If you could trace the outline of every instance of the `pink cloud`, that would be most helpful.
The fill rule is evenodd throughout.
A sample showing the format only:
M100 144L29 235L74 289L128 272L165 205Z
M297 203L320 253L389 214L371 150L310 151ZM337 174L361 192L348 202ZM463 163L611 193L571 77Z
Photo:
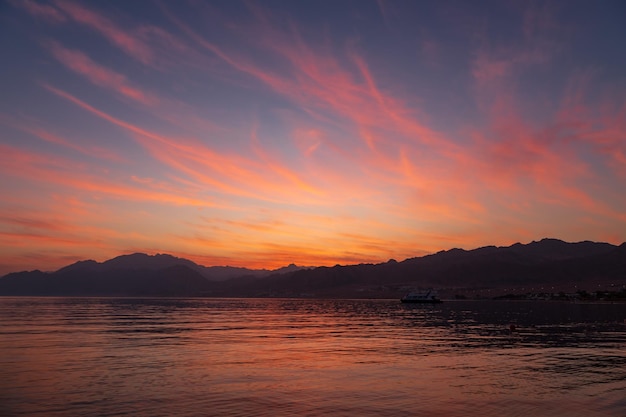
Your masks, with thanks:
M124 51L130 56L145 64L150 64L154 62L155 56L151 48L141 40L125 31L108 18L84 7L80 4L74 2L63 0L58 0L54 3L74 20L87 26L98 32L106 38L112 43Z
M530 104L522 101L517 91L519 74L533 66L549 62L551 44L539 41L536 32L544 30L549 24L549 20L542 22L539 16L530 16L526 21L527 43L498 51L481 48L473 64L473 73L477 87L477 99L488 119L487 125L476 128L483 133L474 132L474 147L471 151L475 175L487 185L510 201L528 201L548 207L561 206L577 207L580 211L600 214L614 218L619 217L613 208L593 196L594 192L584 184L594 179L597 175L587 155L581 153L580 143L589 140L591 130L609 125L595 117L586 105L585 89L589 79L587 75L578 76L567 88L559 109L553 115L546 112L544 125L539 125L524 114L524 108Z
M558 42L549 40L550 38L542 35L551 28L551 19L547 10L542 10L524 5L524 21L522 27L525 36L523 40L515 43L500 43L490 44L485 40L475 53L475 57L471 64L471 73L478 88L489 90L495 82L496 86L503 82L510 85L516 81L516 75L532 67L543 66L553 61L558 55L560 48Z
M134 32L139 39L146 43L149 43L155 52L160 62L164 61L176 65L189 65L197 68L201 68L206 64L206 60L200 53L176 36L161 27L150 25L140 25Z
M280 72L264 67L231 51L227 51L209 42L184 23L172 17L173 21L196 43L217 56L230 66L259 80L276 92L289 98L315 118L333 125L340 116L352 122L356 134L343 136L348 140L360 139L365 148L356 144L334 142L330 148L347 155L357 163L365 158L377 165L392 167L397 165L397 147L405 145L410 146L417 144L428 147L431 154L441 155L459 161L466 159L461 148L455 145L444 136L419 120L422 114L391 95L379 89L364 59L353 52L347 53L348 61L358 69L357 73L343 65L329 53L319 53L308 47L295 32L285 36L270 25L271 16L263 14L259 19L261 26L254 33L254 38L259 45L274 53L279 59L288 62L291 66L283 66ZM360 83L357 76L362 77Z
M173 66L188 65L195 68L201 68L207 63L207 59L176 36L161 27L145 24L140 24L130 28L123 27L101 12L87 7L86 3L69 0L53 0L54 5L41 4L31 0L16 1L12 0L15 6L26 10L34 16L58 23L73 21L83 25L100 34L113 45L132 58L144 64L161 70ZM109 73L105 78L110 78ZM133 94L130 90L127 94Z
M56 42L50 41L45 44L56 59L71 70L86 78L94 84L103 87L143 105L156 116L161 119L185 129L196 129L204 132L219 130L219 126L197 115L197 109L183 102L165 98L151 92L143 90L129 81L126 76L96 63L85 54L77 50L68 49Z
M420 43L420 50L421 54L425 59L428 64L432 66L436 66L440 64L441 56L441 46L438 42L433 39L424 36Z
M12 0L11 3L15 6L21 8L26 11L32 15L49 21L55 23L61 23L66 21L66 17L56 8L50 5L42 4L32 0Z
M579 72L572 76L568 82L555 119L554 126L555 136L561 140L573 145L582 143L590 146L600 156L607 159L607 164L613 171L615 175L623 177L626 172L624 157L626 150L625 134L626 130L626 103L621 95L604 94L598 99L592 100L592 96L597 93L593 82L598 75L591 72Z
M411 147L417 144L427 147L430 155L436 155L437 159L445 157L466 165L471 163L470 158L464 154L464 150L418 120L416 111L407 107L404 103L379 89L365 61L353 52L349 54L350 61L356 66L364 82L358 82L354 74L329 55L315 53L296 36L292 36L293 42L269 29L256 37L261 44L292 64L292 75L288 77L264 68L233 53L225 51L206 41L198 34L182 23L178 22L182 29L199 44L215 54L233 67L258 79L279 93L287 96L306 109L316 108L322 111L342 115L353 121L359 136L367 146L368 153L362 149L355 152L354 148L337 148L338 141L332 142L334 148L356 166L364 166L371 180L379 180L370 182L371 188L399 174L405 175L398 167L398 146ZM447 176L445 180L436 181L436 185L448 186L459 180L459 176ZM317 149L320 143L318 139L305 150L307 157L312 155L311 149ZM426 172L425 178L435 178L438 173ZM401 182L410 187L410 182L406 176ZM467 206L480 207L474 199ZM332 173L324 172L320 174L331 179ZM379 174L377 168L384 168L386 173ZM357 185L355 194L364 190ZM303 135L296 137L302 144ZM453 189L464 189L457 184ZM471 194L470 189L462 195ZM362 195L368 195L372 191L367 191Z
M298 105L309 118L304 122L293 119L292 144L301 152L291 161L272 138L262 136L263 126L252 128L250 147L230 152L218 151L197 138L175 137L117 118L57 88L46 86L48 90L126 131L171 173L166 174L188 190L180 194L201 193L221 194L246 199L247 211L263 210L268 202L273 205L297 201L298 205L317 210L339 207L362 215L358 230L373 230L375 219L384 217L396 246L409 251L416 238L431 239L430 249L451 243L434 239L435 230L456 230L458 243L467 245L487 243L485 236L501 238L496 230L483 230L485 225L497 223L524 237L550 228L539 214L531 220L539 225L529 228L522 226L530 211L553 210L576 205L575 216L595 214L621 219L619 211L584 184L597 178L594 168L582 151L592 148L594 157L601 155L618 167L624 165L623 126L615 112L600 110L592 117L585 95L574 88L565 97L560 114L543 126L524 115L524 106L517 91L517 76L528 67L546 62L545 47L533 44L478 50L471 69L486 121L484 126L470 126L461 132L434 130L417 102L401 95L401 87L386 79L376 64L351 46L343 56L326 47L315 48L303 41L294 24L292 31L284 34L272 26L272 15L264 14L253 30L252 43L272 60L257 60L232 47L210 43L200 32L173 18L194 47L212 57L218 65L243 74L248 88L251 80ZM336 225L335 235L318 230L309 233L338 247L338 254L324 253L324 248L297 239L308 231L293 219L297 209L283 212L285 222L253 218L221 218L209 233L185 234L179 239L201 249L215 244L213 232L234 245L230 253L260 259L270 253L284 255L285 259L298 256L294 249L321 259L355 259L392 256L386 249L388 238L375 239L370 233L361 235L350 225ZM140 102L139 95L126 89L135 89L123 75L97 65L84 54L58 46L53 53L64 65L92 81ZM191 48L168 33L148 29L138 36L140 40L157 39L176 53L187 54ZM146 187L153 193L171 194L170 184L135 176L129 189ZM175 122L176 117L167 119L162 98L152 111L161 119ZM255 233L280 237L272 247L260 238L245 240ZM306 219L306 225L332 229L323 219ZM402 226L420 230L424 235L402 235ZM104 186L94 192L110 195ZM225 247L221 259L228 258ZM536 29L529 28L530 38ZM462 141L471 136L475 141Z
M125 76L121 74L97 64L86 55L79 51L65 48L56 42L47 42L48 47L56 59L71 70L85 77L95 84L99 86L112 89L122 95L146 105L152 105L156 104L158 100L153 96L131 85Z
M276 161L274 157L264 150L256 134L256 129L253 129L251 136L253 149L257 155L261 158L265 166L292 184L298 189L321 197L325 195L324 191L316 187L310 183L302 179L299 174Z
M310 129L297 129L294 133L294 138L298 147L300 148L301 153L308 157L310 157L322 144L325 140L325 134L318 129L312 128Z
M38 125L38 121L32 119L20 120L4 115L0 114L0 123L13 128L30 134L44 141L67 148L88 156L115 162L124 162L125 159L112 150L107 149L95 146L82 146L77 144L73 141L52 132Z
M592 159L602 155L602 150L606 144L605 139L612 143L611 134L602 134L603 140L600 144L593 138L596 132L616 131L610 111L599 119L585 104L584 93L578 88L570 89L553 119L543 126L535 127L531 120L525 119L517 108L518 100L512 93L502 91L502 86L495 90L497 96L510 98L498 102L490 111L490 125L484 128L485 136L477 140L473 153L475 162L475 174L487 185L498 191L504 198L514 201L526 200L534 205L533 210L537 212L539 205L548 208L569 207L582 220L585 216L591 214L621 221L625 218L624 214L606 201L607 193L611 194L611 185L602 191L603 186L589 187L588 183L597 181L601 174L597 172L581 144L590 144L596 147ZM520 213L528 211L522 207Z
M66 92L46 84L42 84L42 86L51 92L72 102L78 106L118 126L126 129L134 133L159 141L165 141L164 138L134 125L113 117L108 114L97 109Z
M390 29L392 26L392 18L395 18L396 12L392 7L390 3L383 0L377 0L377 5L379 9L381 16L387 28Z
M43 85L46 89L72 102L82 108L114 124L127 130L159 160L203 183L212 186L225 193L249 197L264 200L272 200L279 196L290 199L294 197L294 190L290 183L297 183L305 194L309 194L315 190L311 186L306 184L288 169L276 163L271 164L273 174L264 172L266 165L235 155L223 155L209 149L195 141L174 140L121 120L101 111L63 91L48 85ZM283 179L271 178L277 174Z
M512 68L513 62L505 60L499 60L491 58L481 53L477 57L474 61L472 71L472 75L479 85L485 86L503 78L509 74Z

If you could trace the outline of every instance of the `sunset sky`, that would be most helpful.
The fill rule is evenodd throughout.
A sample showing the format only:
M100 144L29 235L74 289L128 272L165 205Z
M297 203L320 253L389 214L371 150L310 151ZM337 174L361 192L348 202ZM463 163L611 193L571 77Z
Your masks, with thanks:
M275 268L289 264L327 265L400 260L455 247L468 249L491 244L502 246L552 237L570 241L593 240L620 244L626 236L626 1L321 1L60 1L7 0L0 2L0 274L27 269L53 270L81 259L105 260L129 252L168 253L204 264Z

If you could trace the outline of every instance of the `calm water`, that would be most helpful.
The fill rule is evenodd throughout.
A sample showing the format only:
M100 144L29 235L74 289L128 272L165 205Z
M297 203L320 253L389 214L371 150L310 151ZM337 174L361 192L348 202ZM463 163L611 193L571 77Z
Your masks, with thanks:
M453 416L626 416L626 304L576 304L553 302L485 302L453 301L435 306L406 306L394 300L140 299L54 298L0 298L0 415L97 416L307 415L392 416L396 415ZM517 325L517 331L508 330L511 322Z

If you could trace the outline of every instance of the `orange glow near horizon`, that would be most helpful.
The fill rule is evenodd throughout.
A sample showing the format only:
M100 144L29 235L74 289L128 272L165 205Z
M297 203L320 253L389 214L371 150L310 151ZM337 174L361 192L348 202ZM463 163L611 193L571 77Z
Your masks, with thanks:
M4 37L18 40L7 54L0 118L0 274L27 269L53 270L83 258L101 261L132 252L169 253L203 264L275 269L291 263L310 266L401 260L455 247L503 246L550 237L571 241L593 240L619 244L626 240L626 88L621 77L624 61L613 53L602 61L572 41L594 34L604 45L613 45L598 27L548 7L529 10L516 21L502 4L492 14L466 4L459 13L440 13L391 2L353 10L342 4L336 17L314 14L310 4L289 4L271 10L255 4L207 5L161 4L138 17L136 7L84 4L67 0L47 2L8 2ZM501 12L512 32L496 37L488 20ZM431 16L415 26L409 17L423 14ZM474 19L487 25L466 24Z

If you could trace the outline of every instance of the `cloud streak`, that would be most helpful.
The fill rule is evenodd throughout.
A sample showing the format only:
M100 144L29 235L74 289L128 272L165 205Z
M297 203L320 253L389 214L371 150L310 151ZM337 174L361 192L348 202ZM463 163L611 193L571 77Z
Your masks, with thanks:
M56 42L52 41L47 43L48 48L56 59L71 70L87 78L95 84L102 87L111 89L126 97L148 106L156 104L157 100L129 83L125 76L97 64L82 52L65 48Z
M149 46L136 38L130 35L116 24L110 19L81 5L74 2L62 0L56 0L55 5L74 20L98 32L108 40L128 54L132 58L136 59L145 64L151 64L154 60L154 53Z
M62 23L66 21L65 15L59 10L53 6L45 4L41 4L35 1L31 0L14 0L10 2L15 6L22 9L34 16L54 23Z
M24 259L29 248L48 262L51 256L74 260L81 241L102 257L129 250L167 251L194 259L243 266L277 267L289 263L329 265L403 258L457 246L469 248L489 244L508 244L550 236L569 240L606 239L617 244L626 237L625 200L621 185L626 177L626 104L619 55L579 48L589 37L611 46L600 26L550 5L500 4L488 13L461 4L415 10L415 5L379 2L356 12L348 3L338 5L337 14L320 17L296 3L270 10L261 5L156 4L140 16L132 5L88 4L64 0L12 2L8 18L19 23L38 22L23 43L24 55L9 51L6 62L15 77L0 108L1 191L8 196L0 206L1 250L22 237L21 249L12 249L11 259ZM45 207L40 212L10 215L31 206ZM406 19L419 14L419 25ZM64 205L75 219L62 215ZM103 238L88 238L90 230Z

